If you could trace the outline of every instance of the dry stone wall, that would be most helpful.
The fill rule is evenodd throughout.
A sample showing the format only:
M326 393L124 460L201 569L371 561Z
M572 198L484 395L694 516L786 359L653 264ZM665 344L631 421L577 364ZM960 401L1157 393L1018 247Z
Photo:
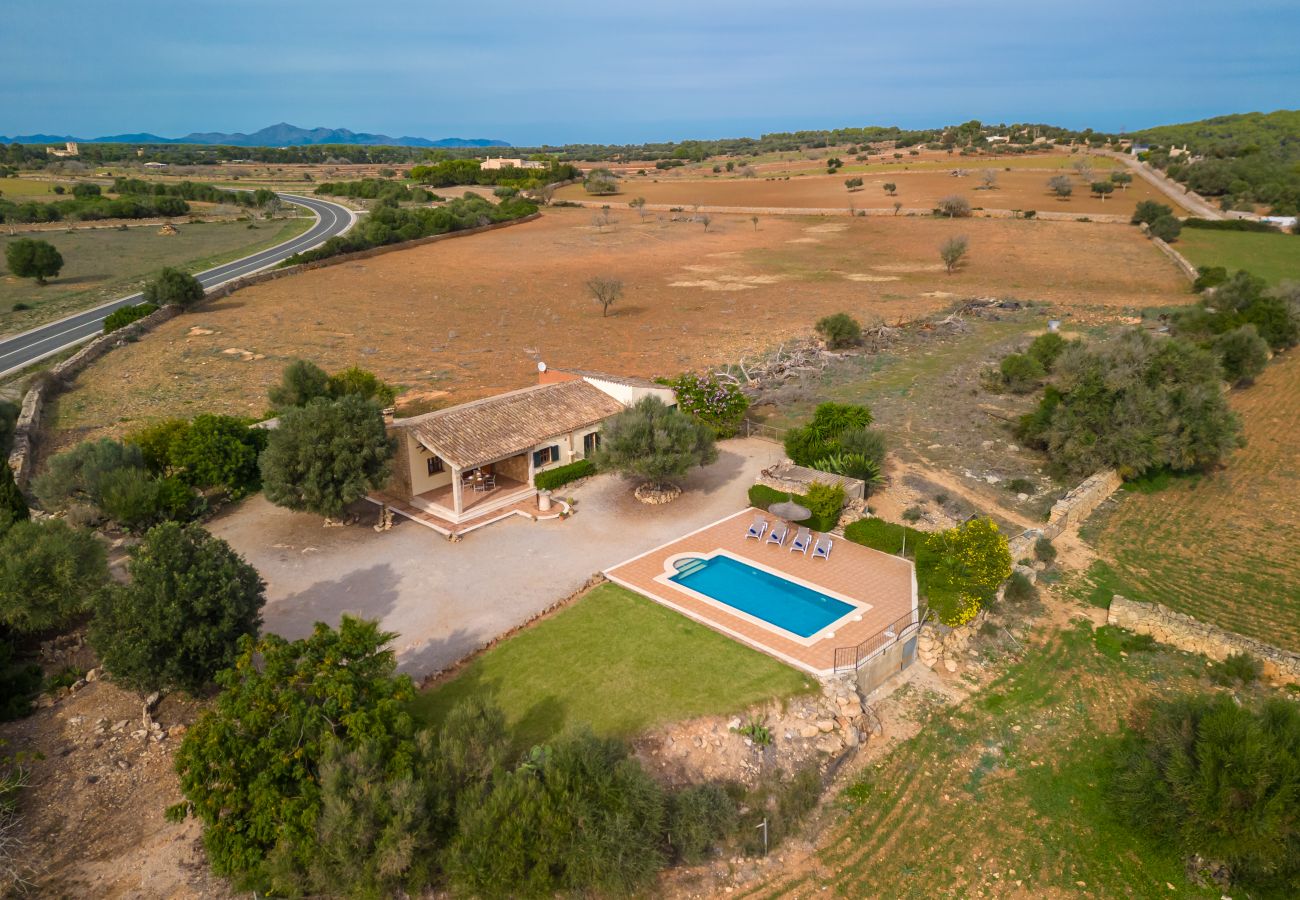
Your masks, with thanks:
M1115 594L1110 605L1107 620L1109 624L1140 634L1148 634L1158 642L1221 661L1232 653L1245 653L1262 662L1264 677L1280 682L1300 685L1300 654L1280 649L1206 623L1158 604L1131 600Z

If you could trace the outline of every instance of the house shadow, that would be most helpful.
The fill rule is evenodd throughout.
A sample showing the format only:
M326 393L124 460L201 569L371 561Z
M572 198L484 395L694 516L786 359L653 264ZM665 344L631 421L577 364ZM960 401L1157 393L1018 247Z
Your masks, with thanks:
M388 563L353 571L341 579L318 582L300 591L269 602L263 610L263 631L270 631L289 639L299 639L311 634L317 621L336 628L343 615L382 622L395 610L399 598L397 587L399 576Z

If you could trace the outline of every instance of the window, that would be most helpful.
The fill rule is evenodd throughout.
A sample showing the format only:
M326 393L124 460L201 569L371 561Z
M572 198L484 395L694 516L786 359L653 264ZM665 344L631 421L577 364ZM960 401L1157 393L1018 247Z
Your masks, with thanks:
M533 454L533 462L534 468L541 468L559 461L559 445L553 445L536 450Z
M600 432L591 432L583 436L583 452L584 458L590 458L600 446Z
M429 477L445 471L444 461L439 457L435 455L427 459L427 470Z

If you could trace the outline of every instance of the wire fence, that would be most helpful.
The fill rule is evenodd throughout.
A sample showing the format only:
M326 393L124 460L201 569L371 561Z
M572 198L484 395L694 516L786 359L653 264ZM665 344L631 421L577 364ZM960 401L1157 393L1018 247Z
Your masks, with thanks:
M873 636L855 646L836 648L834 652L834 669L836 673L856 671L866 662L896 642L909 638L918 630L926 614L926 607L919 607L902 616Z

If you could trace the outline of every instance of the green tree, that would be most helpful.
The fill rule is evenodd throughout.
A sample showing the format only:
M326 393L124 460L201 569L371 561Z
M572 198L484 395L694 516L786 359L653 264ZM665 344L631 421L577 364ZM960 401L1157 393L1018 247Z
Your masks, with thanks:
M947 274L951 275L965 257L968 250L968 239L964 236L951 236L940 245L939 253Z
M1048 181L1048 188L1061 200L1067 199L1072 195L1073 189L1073 184L1069 177L1065 175L1054 175Z
M415 755L414 729L408 706L415 692L409 677L396 675L394 654L387 646L393 635L379 631L377 624L344 616L337 631L319 622L309 638L291 642L275 635L240 638L234 665L216 676L222 689L213 707L188 731L175 758L185 801L167 811L171 819L194 815L204 823L204 842L213 871L232 878L243 888L267 891L277 880L292 892L318 856L317 824L322 810L320 767L328 744L339 742L343 751L366 744L391 775L409 770Z
M0 536L4 533L14 522L29 520L30 514L27 502L21 491L16 484L12 470L4 458L0 458Z
M104 548L91 533L71 526L61 520L15 522L0 538L0 623L19 634L34 634L64 627L87 609L109 580Z
M1228 865L1234 885L1279 896L1296 896L1300 891L1300 822L1296 799L1300 794L1300 708L1287 699L1269 699L1261 703L1240 704L1228 694L1179 697L1154 706L1116 752L1112 797L1116 810L1137 830L1172 845L1181 857L1197 856Z
M328 381L328 390L331 397L337 399L347 395L356 395L367 400L372 400L384 408L391 406L396 398L397 390L384 382L371 372L355 366L329 376Z
M269 399L275 410L283 410L294 407L303 407L313 400L330 396L330 380L328 374L317 365L307 360L295 359L284 369L280 383L269 390Z
M1115 185L1109 181L1099 181L1091 183L1091 190L1093 194L1099 196L1104 203L1107 196L1114 191Z
M638 478L662 489L672 478L682 478L692 467L709 465L718 459L713 430L680 410L668 407L656 397L646 396L628 409L610 418L603 427L601 444L595 459L597 467L604 471L615 471L632 478Z
M938 209L939 213L950 218L963 217L969 217L972 211L970 201L961 195L951 195L938 199Z
M1263 371L1270 357L1269 343L1261 337L1253 324L1245 324L1232 331L1216 336L1210 345L1218 356L1226 378L1230 383L1237 384L1251 381Z
M1046 375L1046 369L1037 358L1026 354L1010 354L1001 361L1000 373L1003 384L1014 393L1028 393L1037 389Z
M861 342L862 336L862 331L860 323L847 313L839 312L822 318L815 324L815 331L826 341L828 348L837 349L855 345Z
M49 278L57 276L64 264L63 258L57 249L46 241L27 238L20 238L9 243L6 249L6 261L8 269L14 276L22 278L34 278L38 285L44 286Z
M1169 206L1156 201L1146 200L1138 203L1131 218L1131 224L1139 225L1144 223L1150 225L1163 216L1170 216L1174 210Z
M212 683L217 672L234 664L238 640L244 635L255 636L261 624L260 611L265 602L264 585L256 570L226 543L195 524L164 523L150 530L141 545L132 551L129 584L103 593L88 637L109 671L124 685L146 691L178 688L194 693Z
M318 399L301 408L290 409L281 416L278 427L271 431L260 464L265 494L272 503L294 510L313 512L331 519L340 516L347 506L383 485L390 472L389 462L396 444L387 434L380 407L354 394L332 401Z
M587 173L583 181L584 188L589 194L598 195L610 195L618 192L618 182L616 176L607 168L596 168Z
M99 184L88 182L81 182L74 185L72 191L73 196L79 200L84 200L101 197L101 188Z
M884 183L882 187L886 191L889 196L896 196L897 185L894 183Z
M96 441L86 441L52 458L45 472L33 479L32 490L42 506L48 510L65 509L70 503L79 502L102 508L105 488L111 475L123 469L143 469L144 463L140 448L102 438Z
M160 307L174 304L186 309L204 298L204 289L194 276L170 267L164 267L155 278L146 283L143 293L143 302Z
M179 472L182 479L192 485L203 488L220 486L237 495L256 487L258 480L258 453L267 440L268 431L250 428L247 421L234 417L201 413L192 420L187 428L178 433L170 448L169 459L171 468Z
M1180 235L1182 228L1181 222L1175 217L1171 215L1164 215L1149 224L1149 234L1167 242L1172 242Z

